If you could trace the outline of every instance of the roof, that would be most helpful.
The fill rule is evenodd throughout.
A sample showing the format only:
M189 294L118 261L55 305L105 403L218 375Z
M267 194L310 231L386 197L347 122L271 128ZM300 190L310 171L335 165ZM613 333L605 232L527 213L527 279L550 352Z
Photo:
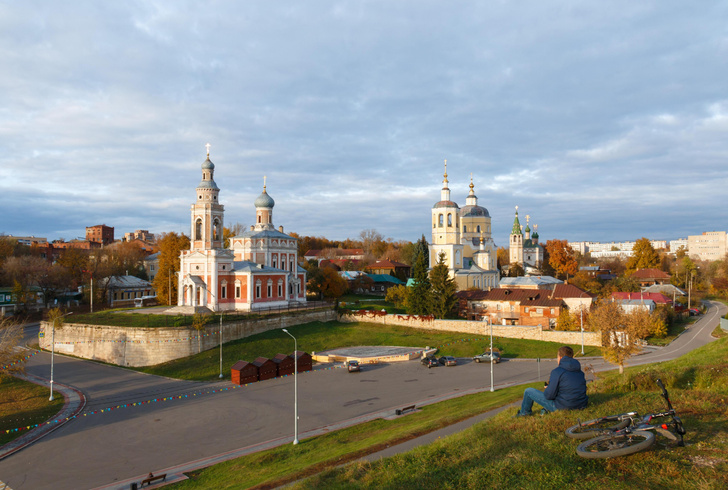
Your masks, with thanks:
M667 296L675 294L682 296L687 296L687 293L681 289L671 284L656 284L643 289L643 292L657 293L661 293L667 295Z
M458 204L453 201L439 201L433 206L433 210L435 208L445 208L450 207L459 208Z
M462 208L460 212L462 217L490 217L489 213L487 209L481 206L477 205L467 205Z
M620 301L626 300L635 301L653 301L657 304L672 304L672 300L666 296L660 293L640 292L613 292L611 296L612 299Z
M258 357L251 363L254 365L259 367L265 364L273 361L267 358L263 357Z
M246 231L239 235L233 238L272 238L295 239L287 234L281 232L274 229L267 229L265 230L258 230L260 231L250 230Z
M367 274L367 277L371 278L375 283L380 282L388 282L402 285L406 283L397 278L393 276L386 274Z
M308 251L304 254L304 257L317 257L325 252L329 253L330 252L337 256L364 255L363 249L347 249L331 248L329 249L312 249Z
M143 288L151 287L151 283L149 281L133 276L112 276L108 278L109 284L109 288L116 288L139 287L145 287Z
M260 272L265 272L269 273L276 272L288 273L289 272L282 269L275 268L261 264L249 261L233 261L233 272L249 272L253 273Z
M656 302L650 299L641 300L631 299L616 299L615 301L619 304L624 306L625 305L635 306L642 305L651 305L649 304L655 305Z
M658 269L650 268L648 269L640 269L633 273L631 277L635 279L645 279L643 280L652 279L662 279L669 280L671 276L663 271Z
M476 300L481 300L487 297L488 291L480 290L465 290L461 291L455 292L455 296L460 299L469 300L467 301Z
M380 260L371 265L366 267L367 269L388 268L394 269L395 268L400 268L404 267L409 268L410 266L406 264L386 259L384 260Z
M268 195L264 187L263 191L255 200L253 205L257 208L273 208L275 204L274 200Z
M564 282L551 276L523 276L519 277L505 277L500 279L500 286L525 286L527 285L534 286L546 285L561 284Z
M534 306L557 307L562 305L562 299L554 298L552 290L532 289L514 289L496 288L487 292L487 295L481 299L487 301L511 301L518 302L523 306Z
M558 284L554 286L553 294L555 298L593 298L597 296L591 293L571 284Z

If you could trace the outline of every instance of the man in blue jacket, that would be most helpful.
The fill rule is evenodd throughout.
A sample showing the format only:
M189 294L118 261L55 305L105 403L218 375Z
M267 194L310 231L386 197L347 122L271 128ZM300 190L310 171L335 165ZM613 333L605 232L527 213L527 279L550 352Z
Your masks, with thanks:
M589 402L586 392L586 381L579 362L573 358L573 349L568 346L562 346L558 352L557 359L558 367L553 370L543 392L533 388L527 388L524 393L522 404L516 416L527 416L532 415L532 407L534 402L540 405L548 412L559 410L568 410L585 408Z

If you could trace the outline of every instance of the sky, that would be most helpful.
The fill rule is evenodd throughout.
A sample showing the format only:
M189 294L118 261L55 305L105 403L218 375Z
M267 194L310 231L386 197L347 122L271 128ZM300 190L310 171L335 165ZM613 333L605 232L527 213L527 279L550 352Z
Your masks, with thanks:
M397 241L430 237L430 209L440 198L445 158L452 199L464 207L471 175L479 204L490 211L495 244L507 247L516 205L538 228L542 242L551 239L610 241L675 238L728 228L725 192L728 185L728 3L709 0L696 4L680 1L409 1L186 1L66 2L27 0L0 4L0 234L71 239L84 236L86 225L113 225L117 238L133 230L190 232L190 213L208 144L227 224L252 224L265 175L268 194L276 200L273 221L289 232L337 239L356 238L370 228Z

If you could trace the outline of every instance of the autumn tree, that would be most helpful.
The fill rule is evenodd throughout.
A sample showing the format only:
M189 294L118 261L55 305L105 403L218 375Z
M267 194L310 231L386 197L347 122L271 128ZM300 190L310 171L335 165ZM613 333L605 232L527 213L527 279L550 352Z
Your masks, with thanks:
M499 247L496 249L497 263L498 268L502 270L504 266L506 266L510 264L509 250L507 248Z
M136 242L118 242L106 247L99 251L95 251L96 259L102 263L105 262L106 266L103 272L111 276L131 275L137 277L146 278L146 271L144 267L144 259L147 255L139 246Z
M516 263L508 266L508 277L521 277L525 275L525 271L523 267L518 263Z
M453 309L457 303L457 299L455 295L456 287L454 279L450 277L449 270L445 262L445 255L442 251L438 257L438 263L431 269L430 276L432 309L433 313L436 317L441 319L446 317Z
M581 325L579 319L577 315L573 315L567 308L562 308L559 316L557 322L556 330L565 331L578 331L581 329Z
M159 268L154 278L153 283L160 304L177 304L178 284L176 273L180 271L180 255L182 250L189 249L190 243L189 238L185 235L174 232L165 233L158 239L159 251Z
M69 274L70 286L74 288L84 284L84 274L87 269L89 261L89 253L85 250L74 248L67 248L62 251L57 261L57 263L65 268Z
M429 251L425 248L421 246L421 241L418 244L418 253L415 261L413 275L413 283L408 298L408 313L415 315L426 315L430 314L432 310L431 287L428 271Z
M333 268L329 267L321 268L322 276L320 287L320 291L323 296L328 299L337 299L343 295L347 291L348 287L346 280Z
M626 267L628 274L630 274L640 269L655 268L659 267L661 262L659 254L656 252L648 238L643 237L637 240L632 250L632 254L627 261Z
M548 255L548 263L555 273L557 278L562 278L567 279L571 276L575 275L578 271L578 263L575 257L573 249L568 246L567 240L555 240L546 241L545 249Z
M624 362L640 350L639 344L641 331L634 329L635 323L631 322L618 303L611 301L604 301L591 308L588 323L590 330L601 332L602 344L602 354L607 361L618 366L620 374L624 372Z
M394 304L398 308L402 308L406 310L408 303L409 289L404 285L395 285L397 286L390 287L387 291L385 298L386 301Z
M8 369L0 369L0 375L9 371L22 371L24 364L22 363L12 364L21 359L25 354L25 350L16 348L22 343L23 325L12 318L4 316L0 318L0 367L14 365Z
M223 227L223 232L224 248L229 248L230 244L230 238L241 235L246 229L244 223L237 222L230 227Z

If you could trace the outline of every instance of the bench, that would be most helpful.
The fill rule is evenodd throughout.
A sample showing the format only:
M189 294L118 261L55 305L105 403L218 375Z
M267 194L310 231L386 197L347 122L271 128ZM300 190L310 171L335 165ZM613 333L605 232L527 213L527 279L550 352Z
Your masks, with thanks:
M395 414L399 416L406 412L415 410L415 405L410 405L412 406L405 407L401 409L397 409L395 410Z
M166 474L160 474L162 475L151 476L143 480L142 481L140 487L142 487L146 484L149 486L155 481L159 480L166 481Z

